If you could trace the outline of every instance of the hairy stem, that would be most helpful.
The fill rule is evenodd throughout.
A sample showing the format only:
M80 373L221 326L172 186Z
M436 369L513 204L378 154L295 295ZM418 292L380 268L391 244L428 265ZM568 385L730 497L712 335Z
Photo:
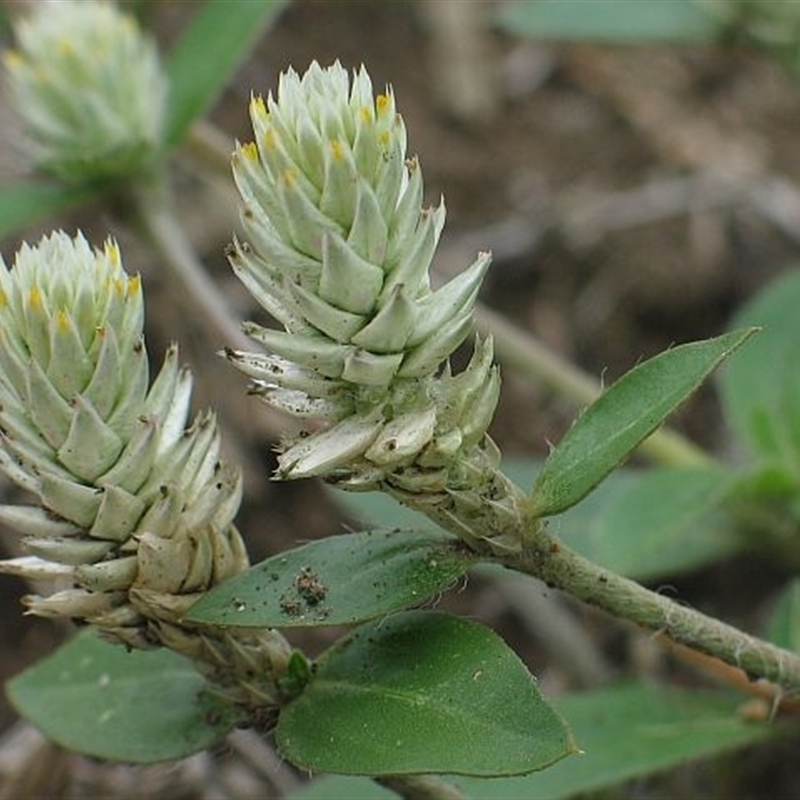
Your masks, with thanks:
M753 679L766 678L791 693L800 693L800 657L662 595L601 567L566 547L544 531L540 531L533 546L498 559L507 567L536 577L552 587L560 589L619 618L626 619L646 628L659 633L675 642L719 659L728 664L743 670Z
M589 604L662 635L675 642L719 659L746 672L752 678L766 678L791 693L800 694L800 656L771 644L644 587L593 562L571 550L549 533L544 522L530 515L527 495L495 468L487 467L478 450L474 455L475 463L483 466L484 486L480 501L462 502L460 490L450 490L443 496L415 495L385 488L403 503L420 511L467 543L485 559L534 577Z

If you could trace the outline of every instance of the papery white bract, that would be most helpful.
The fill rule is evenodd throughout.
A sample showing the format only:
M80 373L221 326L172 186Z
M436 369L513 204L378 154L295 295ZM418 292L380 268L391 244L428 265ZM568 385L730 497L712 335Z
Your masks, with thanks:
M422 172L416 159L406 159L406 132L390 88L375 96L369 76L363 67L351 76L338 62L325 69L314 62L302 77L290 69L280 77L277 96L254 97L249 106L255 141L237 146L233 159L234 177L243 202L242 216L248 242L234 242L229 254L232 267L255 298L285 329L275 330L249 323L245 330L270 352L265 356L228 351L228 358L256 381L254 389L265 401L289 413L323 420L329 427L289 446L278 460L281 477L325 475L354 486L375 483L410 467L440 473L482 439L498 398L499 376L492 364L491 340L480 343L464 380L441 369L470 332L472 309L491 258L482 252L471 266L440 288L432 289L429 271L445 218L443 202L433 209L423 208Z
M42 615L62 615L81 619L132 645L146 643L148 625L178 618L201 591L246 567L248 557L232 521L240 503L240 473L219 461L219 436L214 417L202 414L187 429L192 380L187 370L179 368L177 348L169 348L161 371L151 385L142 331L144 312L140 279L125 273L116 243L109 241L102 250L93 250L80 233L74 239L59 231L33 247L23 244L11 269L0 260L0 470L34 497L35 505L0 505L0 520L24 535L23 543L30 556L0 562L0 570L34 578L68 578L73 587L47 597L27 597L29 611ZM150 614L149 600L159 600L159 614Z

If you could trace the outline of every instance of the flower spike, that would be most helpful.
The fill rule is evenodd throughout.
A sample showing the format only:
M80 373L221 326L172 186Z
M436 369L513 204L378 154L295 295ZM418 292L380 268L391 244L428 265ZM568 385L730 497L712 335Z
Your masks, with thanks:
M466 379L454 378L443 367L471 330L471 312L491 258L484 252L469 269L434 291L428 274L445 218L443 202L433 209L422 208L423 182L419 162L406 156L406 131L391 88L376 96L364 66L351 75L337 62L326 69L314 62L302 76L290 69L280 77L276 96L254 97L249 106L255 140L238 146L233 156L234 178L242 199L242 220L250 245L235 243L230 254L232 266L255 298L285 329L277 332L248 322L245 330L268 349L268 356L229 351L228 360L255 380L254 393L279 408L304 417L315 417L328 426L286 446L279 459L278 476L290 479L320 474L342 485L362 488L401 481L407 486L411 470L427 473L421 484L433 491L443 491L465 457L481 442L498 397L499 375L491 363L492 341L480 342Z

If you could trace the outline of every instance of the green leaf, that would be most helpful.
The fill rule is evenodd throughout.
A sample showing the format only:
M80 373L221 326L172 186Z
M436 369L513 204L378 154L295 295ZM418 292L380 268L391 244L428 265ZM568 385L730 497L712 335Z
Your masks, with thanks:
M758 337L721 371L719 384L725 415L734 431L756 453L785 466L796 476L800 476L800 340L800 271L796 270L767 287L743 307L735 319L736 326L760 324L764 328Z
M697 0L552 0L517 0L501 12L499 19L501 26L511 34L542 39L615 42L632 44L667 43L708 43L719 41L727 31L724 21L714 16Z
M475 560L459 541L441 532L415 532L393 530L364 532L324 538L272 557L205 594L186 616L191 621L226 626L289 627L351 624L415 605L446 589L461 577Z
M25 226L33 224L48 216L62 213L99 196L102 191L101 186L65 186L60 184L40 183L31 182L0 188L0 236L7 236Z
M477 798L490 797L494 800L516 800L522 797L534 797L538 800L559 800L683 764L688 760L705 757L766 739L781 730L775 725L746 722L737 715L738 699L701 690L688 690L635 683L566 696L557 706L570 721L584 756L555 766L544 773L523 778L488 781L463 779L459 782L468 795Z
M193 121L209 111L235 72L264 31L285 4L285 0L251 0L235 3L230 0L208 0L185 30L170 56L167 67L171 83L170 114L167 126L167 145L175 145L183 139Z
M203 693L207 683L194 669L190 661L168 650L132 651L103 641L87 629L54 653L14 678L7 685L7 694L15 709L55 742L70 750L99 758L144 764L181 758L207 748L224 738L237 722L233 710L217 697Z
M576 751L567 728L538 692L535 680L516 656L495 633L473 621L433 612L407 612L363 626L323 655L317 665L316 674L303 693L283 709L275 735L283 755L298 766L314 771L375 775L438 772L485 775L517 774L541 769Z
M560 539L586 557L613 571L641 581L673 576L713 564L740 552L747 544L731 514L724 508L724 503L737 481L736 475L723 468L670 467L647 470L624 470L613 474L585 501L567 511L552 528Z
M733 332L711 339L679 346L660 354L636 367L622 377L584 412L548 457L533 487L531 512L538 516L547 516L559 513L574 505L589 493L677 408L731 352L741 345L756 329L747 329Z
M477 800L520 800L525 797L540 800L565 800L584 793L594 792L623 782L682 765L689 760L707 757L764 740L783 731L781 725L748 723L736 714L736 699L706 691L681 689L645 684L627 684L564 696L554 704L569 721L583 753L579 758L569 759L540 773L518 778L482 779L459 777L453 779L467 797ZM293 796L293 800L337 800L345 796L367 800L383 800L385 790L362 778L359 786L349 777L346 788L338 776L323 779Z
M775 644L795 653L800 653L800 579L794 578L781 593L776 603L767 625L767 638Z

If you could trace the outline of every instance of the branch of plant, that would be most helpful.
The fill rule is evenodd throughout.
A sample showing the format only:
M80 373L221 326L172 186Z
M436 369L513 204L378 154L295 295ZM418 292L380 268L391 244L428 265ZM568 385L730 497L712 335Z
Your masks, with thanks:
M781 688L773 684L762 681L753 682L744 671L722 662L718 659L676 643L663 636L657 638L668 646L671 652L682 662L699 670L718 681L761 700L768 704L770 715L779 712L800 718L800 701L785 696Z
M492 497L483 497L481 502L458 503L458 493L438 499L386 488L401 502L423 513L470 545L482 559L531 576L584 602L702 653L709 655L745 672L752 679L765 678L791 694L800 694L800 656L760 639L638 584L587 559L567 547L548 531L546 522L529 514L530 501L525 493L496 469L484 474L485 486L492 486Z
M780 648L651 590L588 560L565 546L549 533L539 521L533 521L529 526L524 547L518 552L495 558L511 569L534 576L548 585L562 590L621 619L626 619L682 645L716 658L744 672L753 679L764 678L776 684L789 693L800 693L800 657L790 651Z
M523 573L529 574L586 602L654 631L661 632L674 641L718 658L755 676L765 677L791 691L800 691L800 657L684 606L591 562L560 544L537 520L527 520L518 532L519 539L526 544L519 552L510 551L500 557L494 549L492 559ZM479 326L492 332L497 352L502 360L548 383L560 392L581 404L589 403L598 396L601 386L496 313L479 306L476 314ZM653 435L642 446L651 456L665 463L689 465L707 465L712 457L675 433L660 431ZM472 526L476 542L488 532L476 528L474 519L454 519L459 535ZM211 163L208 153L218 148L205 148L203 160L206 165ZM228 159L226 153L219 163L228 171Z

